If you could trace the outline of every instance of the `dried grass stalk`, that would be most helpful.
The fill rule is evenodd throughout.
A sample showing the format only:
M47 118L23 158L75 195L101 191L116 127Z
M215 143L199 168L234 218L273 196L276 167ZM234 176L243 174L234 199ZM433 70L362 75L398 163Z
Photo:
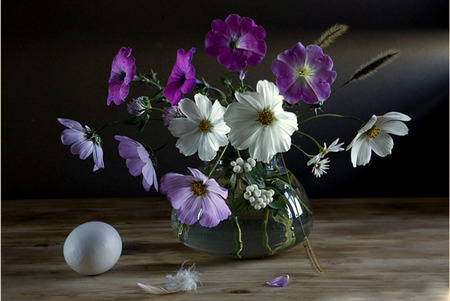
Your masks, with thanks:
M380 68L386 65L394 60L401 52L397 50L387 50L374 58L368 62L360 66L349 81L349 82L353 82L364 79L372 75Z
M308 258L310 261L313 268L318 274L323 275L324 273L324 271L310 241L306 236L304 239L304 247L306 251Z
M314 42L314 44L322 48L322 49L328 46L332 43L339 37L343 34L348 30L349 26L344 24L336 24L331 27L322 34L319 39Z

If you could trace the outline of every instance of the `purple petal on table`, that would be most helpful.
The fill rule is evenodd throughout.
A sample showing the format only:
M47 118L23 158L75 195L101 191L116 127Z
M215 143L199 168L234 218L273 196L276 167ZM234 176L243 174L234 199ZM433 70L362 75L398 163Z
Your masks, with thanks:
M272 280L267 282L268 285L271 286L279 287L283 287L287 286L288 283L290 278L289 275L285 275L278 277Z

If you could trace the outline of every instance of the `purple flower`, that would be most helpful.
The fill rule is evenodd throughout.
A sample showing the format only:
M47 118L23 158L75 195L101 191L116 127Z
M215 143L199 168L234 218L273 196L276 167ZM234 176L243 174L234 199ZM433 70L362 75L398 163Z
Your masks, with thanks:
M127 96L129 92L129 83L134 79L135 75L136 67L135 62L135 58L130 56L132 49L130 48L122 47L114 58L112 63L111 74L109 80L108 96L107 101L107 105L110 105L112 101L117 105L121 104Z
M289 275L285 275L276 278L272 280L267 282L268 285L273 286L279 287L283 287L287 286L288 283L290 278Z
M173 119L178 118L186 118L186 117L180 109L178 105L174 105L176 106L165 107L163 108L167 113L162 114L163 122L163 123L165 126L169 126L170 123Z
M239 15L231 14L224 20L217 19L212 22L212 30L207 34L205 44L206 48L205 50L207 55L213 57L217 57L220 64L228 68L229 71L242 71L248 65L257 66L265 56L266 50L266 44L264 40L266 33L262 26L256 25L252 19L246 17L242 18Z
M196 84L195 74L195 70L194 66L190 63L192 59L195 48L191 48L191 50L185 53L184 49L177 49L177 59L175 64L169 77L168 82L163 92L172 105L177 105L180 100L182 99L183 95L192 92Z
M104 167L103 156L103 151L101 145L101 138L96 134L87 125L83 128L81 124L76 121L68 119L58 118L58 122L67 127L61 134L61 138L62 144L67 145L71 145L70 150L72 154L77 155L83 160L93 154L93 159L95 164L93 170L94 171Z
M120 141L119 146L119 153L122 158L126 159L126 165L129 170L130 174L134 176L143 175L143 179L142 184L145 190L148 192L152 184L156 188L154 189L158 190L158 184L155 170L151 159L148 152L143 145L136 141L130 138L124 136L120 136L116 135L115 138L116 140Z
M213 227L218 226L219 222L227 218L232 214L224 199L228 198L228 190L222 187L213 179L212 180L196 169L188 168L192 175L183 175L175 173L169 173L164 175L161 180L161 192L166 194L173 207L178 210L178 218L180 222L191 225L198 221L202 226L209 227Z
M301 43L297 43L291 50L287 50L279 54L272 64L272 71L277 77L277 85L284 98L290 103L296 103L301 99L307 103L312 104L325 101L330 95L331 91L330 84L333 83L336 77L336 72L332 70L333 63L330 57L324 54L319 46L314 45L310 45L305 48Z

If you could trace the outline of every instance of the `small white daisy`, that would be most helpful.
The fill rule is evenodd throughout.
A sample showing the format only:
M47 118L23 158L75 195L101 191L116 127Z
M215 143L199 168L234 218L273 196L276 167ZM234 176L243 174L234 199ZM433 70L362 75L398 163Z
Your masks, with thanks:
M325 158L327 159L320 160L314 163L314 165L312 171L317 178L322 176L324 173L328 173L325 171L329 169L329 162L330 162L329 158Z
M408 134L408 127L402 122L411 121L410 117L404 114L396 112L390 112L381 116L373 115L369 121L359 130L356 136L350 144L348 145L347 150L351 149L351 160L354 167L358 165L365 165L371 160L371 151L373 150L379 157L384 157L392 153L393 144L393 138L388 134L393 134L403 136Z
M247 92L235 94L237 101L229 105L225 115L225 122L232 128L229 134L230 142L235 148L240 150L249 149L250 155L253 159L264 162L269 162L276 153L289 151L291 144L291 136L298 128L296 115L290 112L284 111L282 107L283 98L279 93L278 87L272 83L265 80L257 83L257 92Z
M322 151L317 154L317 155L312 157L307 163L308 166L313 164L317 162L330 152L337 152L342 151L345 149L341 147L344 143L339 143L338 145L339 139L339 138L332 142L332 143L328 148L325 142L324 145L324 146Z
M213 104L205 95L199 94L194 95L195 102L187 98L182 99L178 105L179 108L186 118L175 118L171 120L168 128L173 135L179 138L176 144L176 146L184 156L189 156L197 152L200 159L204 161L210 161L215 157L217 152L220 147L225 146L228 142L227 133L231 130L225 123L223 117L226 109L216 100Z

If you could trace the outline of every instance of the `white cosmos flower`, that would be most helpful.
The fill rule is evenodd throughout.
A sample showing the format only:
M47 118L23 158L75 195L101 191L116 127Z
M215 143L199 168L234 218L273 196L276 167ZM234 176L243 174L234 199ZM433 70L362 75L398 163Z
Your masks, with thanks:
M251 157L259 161L268 162L276 153L288 151L291 146L291 136L298 128L296 115L290 112L285 112L282 108L283 98L279 93L278 87L272 83L265 80L257 83L257 92L247 92L235 94L237 101L229 105L225 115L225 120L227 124L231 129L229 136L231 144L237 149L243 150L248 148Z
M378 156L383 157L391 154L393 146L393 140L389 134L393 134L403 136L408 134L408 127L402 122L411 120L411 118L404 114L396 112L389 112L382 116L377 116L373 115L369 121L358 131L358 133L351 143L348 145L347 150L351 149L351 160L354 167L358 165L365 165L371 160L371 151L373 150Z
M175 146L186 156L192 155L198 151L199 158L204 161L210 161L215 157L217 152L220 147L224 146L228 143L228 139L226 135L231 129L225 124L224 119L225 108L216 100L213 104L205 95L199 94L194 95L195 102L187 98L182 99L178 105L179 109L187 118L175 118L170 121L169 129L172 135L179 138Z

